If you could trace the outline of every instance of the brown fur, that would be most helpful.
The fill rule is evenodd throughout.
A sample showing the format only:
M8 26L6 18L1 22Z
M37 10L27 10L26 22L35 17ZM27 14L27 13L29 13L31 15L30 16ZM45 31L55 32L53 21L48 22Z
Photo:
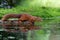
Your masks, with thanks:
M26 22L26 20L31 22L40 21L41 21L41 18L37 17L27 14L6 14L8 15L4 15L2 18L3 22L4 20L8 20L10 18L19 18L19 22L20 20L23 21L25 20Z
M31 29L35 29L35 26L31 23L36 21L40 21L43 20L39 17L37 17L27 14L6 14L8 15L4 15L2 19L4 21L9 19L10 18L18 18L18 20L20 23L18 24L21 24L22 21L26 21L30 22L24 25L20 25L20 27L22 28L19 29L26 30L30 29L29 30ZM4 25L4 27L9 27L5 25ZM23 27L21 27L21 26L22 26ZM28 26L28 27L27 28L27 26Z

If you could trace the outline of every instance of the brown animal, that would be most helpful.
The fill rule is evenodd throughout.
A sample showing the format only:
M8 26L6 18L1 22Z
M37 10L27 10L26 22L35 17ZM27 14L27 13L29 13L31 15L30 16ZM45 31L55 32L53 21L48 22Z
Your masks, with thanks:
M3 16L2 19L4 21L9 19L10 18L19 18L19 22L20 20L23 21L28 21L26 20L33 22L38 21L42 21L40 17L36 17L28 14L7 14Z
M25 29L24 30L28 29L26 30L35 29L34 22L37 21L41 21L43 20L39 17L37 17L27 14L7 14L3 16L2 19L4 21L8 20L10 18L18 18L19 24L23 23L21 22L26 22L23 24L26 24L21 26L20 24L20 29L23 29L21 30ZM3 25L6 27L9 27L7 26Z

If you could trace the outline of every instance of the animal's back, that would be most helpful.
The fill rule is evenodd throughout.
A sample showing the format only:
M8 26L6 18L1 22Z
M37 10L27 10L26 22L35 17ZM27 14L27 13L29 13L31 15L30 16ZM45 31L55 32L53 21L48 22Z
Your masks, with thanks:
M2 19L2 20L6 20L10 18L20 18L21 14L7 14L3 16Z

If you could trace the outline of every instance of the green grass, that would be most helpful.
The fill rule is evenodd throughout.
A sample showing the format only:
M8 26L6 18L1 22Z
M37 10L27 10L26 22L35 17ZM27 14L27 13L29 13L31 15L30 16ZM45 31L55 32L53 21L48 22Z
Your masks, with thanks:
M18 13L16 14L20 13L19 14L24 12L27 13L28 13L34 16L37 16L45 18L50 17L60 16L60 10L59 12L60 8L55 8L47 7L39 6L36 4L37 5L33 5L30 3L34 1L25 0L27 1L23 1L20 3L21 4L11 9L5 9L1 8L3 9L0 8L0 18L4 15L10 13Z

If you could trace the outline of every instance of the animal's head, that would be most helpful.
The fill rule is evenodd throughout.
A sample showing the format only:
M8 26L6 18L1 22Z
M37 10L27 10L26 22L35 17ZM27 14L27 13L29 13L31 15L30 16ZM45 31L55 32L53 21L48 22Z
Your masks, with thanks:
M37 22L42 21L42 18L34 16L32 16L31 19L31 21L39 21Z

